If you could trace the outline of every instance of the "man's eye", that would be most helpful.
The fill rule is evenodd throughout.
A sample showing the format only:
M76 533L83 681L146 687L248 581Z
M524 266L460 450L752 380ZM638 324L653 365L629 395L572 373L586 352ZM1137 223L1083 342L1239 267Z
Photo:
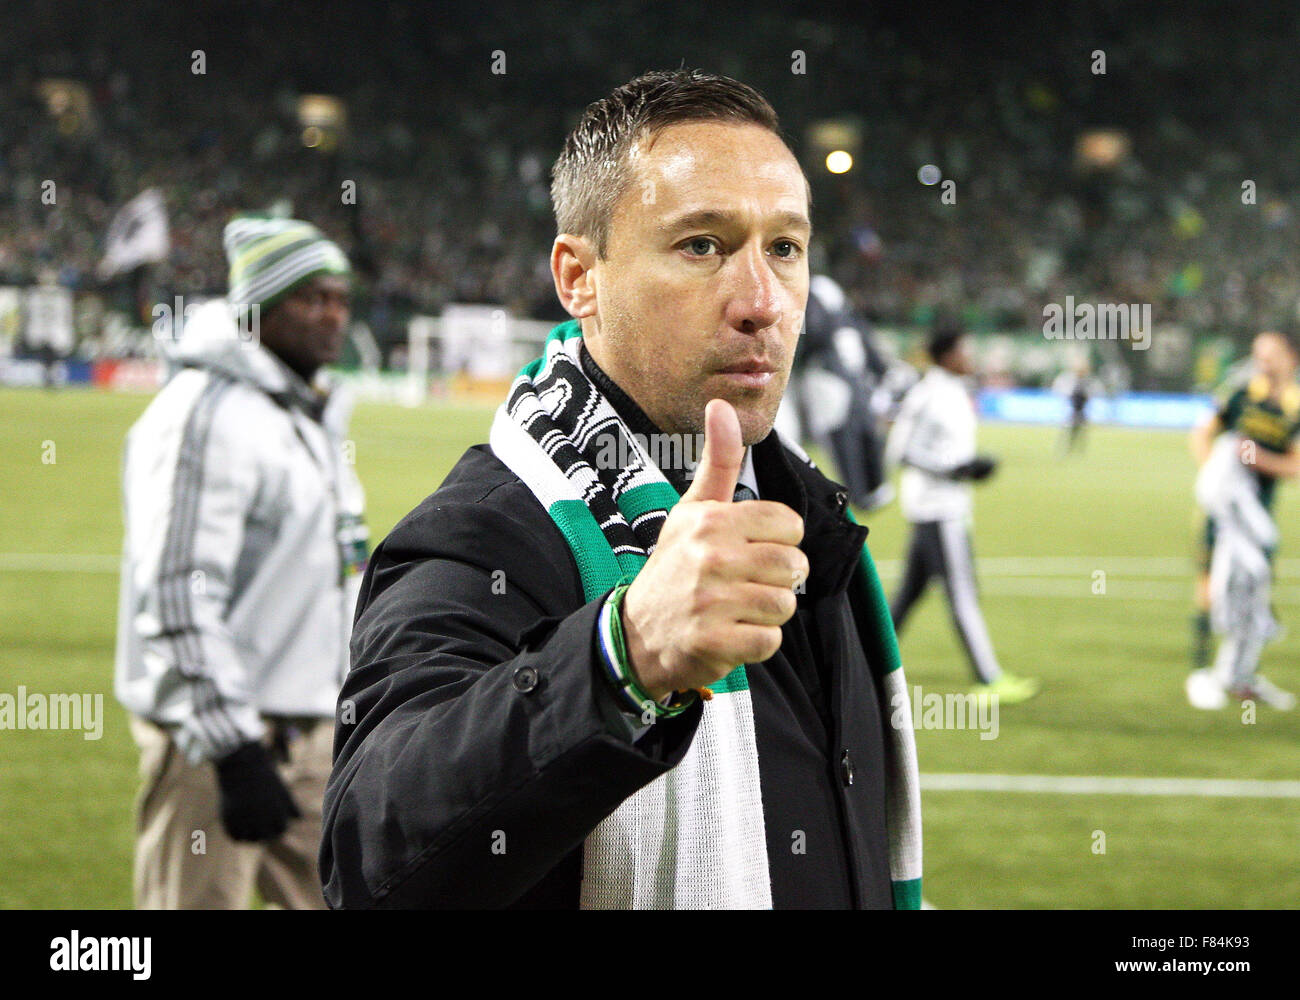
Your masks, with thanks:
M689 240L683 245L693 256L710 256L709 250L717 248L717 244L714 239L707 237L697 237Z
M789 240L779 240L772 245L777 257L789 259L796 259L800 253L800 249L799 245Z

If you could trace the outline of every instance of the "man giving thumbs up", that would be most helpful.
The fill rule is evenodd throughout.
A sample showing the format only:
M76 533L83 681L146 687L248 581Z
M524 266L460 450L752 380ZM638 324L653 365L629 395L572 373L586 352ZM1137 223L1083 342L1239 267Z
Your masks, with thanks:
M623 620L633 667L644 689L658 699L670 691L704 687L725 677L737 664L765 662L782 646L782 627L796 611L795 589L809 576L809 559L798 547L804 531L803 519L784 503L760 500L732 503L745 454L735 409L719 398L707 404L704 451L690 487L664 523L657 547L624 598Z
M809 195L802 169L783 141L771 105L738 81L686 70L642 75L588 108L555 166L552 191L558 227L550 262L558 298L572 319L551 331L543 355L522 370L492 422L489 444L470 448L431 497L404 519L372 556L358 607L350 673L343 687L321 858L326 901L340 907L912 908L920 903L919 795L908 705L887 609L864 545L866 531L847 516L847 494L772 430L795 350L808 293Z

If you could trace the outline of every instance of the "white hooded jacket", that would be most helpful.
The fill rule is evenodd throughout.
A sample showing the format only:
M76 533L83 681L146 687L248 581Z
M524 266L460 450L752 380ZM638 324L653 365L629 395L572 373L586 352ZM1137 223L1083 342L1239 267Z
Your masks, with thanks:
M342 449L351 402L337 391L323 398L266 348L239 334L226 303L219 299L198 309L171 355L180 367L128 433L123 474L125 533L119 608L115 692L126 708L169 728L183 751L193 761L218 758L264 733L262 716L332 716L348 662L348 642L367 549L362 488Z
M946 520L968 520L972 511L971 487L967 482L953 479L950 471L976 458L976 416L974 406L964 381L935 363L904 398L897 418L887 440L884 462L889 470L901 464L900 500L904 518L913 523Z

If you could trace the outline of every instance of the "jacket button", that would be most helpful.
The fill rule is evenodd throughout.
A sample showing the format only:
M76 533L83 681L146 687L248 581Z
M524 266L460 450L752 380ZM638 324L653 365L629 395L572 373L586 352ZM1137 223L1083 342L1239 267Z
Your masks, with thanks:
M535 668L527 666L521 666L513 672L512 682L515 689L521 693L530 693L538 686L539 676Z
M843 490L839 490L834 493L834 500L837 512L843 513L848 506L849 497L847 491Z
M840 762L840 766L842 781L845 786L852 786L854 778L854 767L851 756L848 749L843 749Z

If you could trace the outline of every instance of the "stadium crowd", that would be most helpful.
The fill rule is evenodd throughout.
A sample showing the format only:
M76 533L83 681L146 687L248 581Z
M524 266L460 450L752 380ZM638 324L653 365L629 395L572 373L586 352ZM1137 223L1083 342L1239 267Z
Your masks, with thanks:
M1198 3L1174 17L1125 24L1118 4L1100 4L1093 23L1053 32L1045 14L1007 22L982 36L1001 39L1006 59L965 51L961 34L758 14L744 52L730 52L710 17L684 18L663 32L663 50L729 52L714 68L743 77L773 96L814 185L818 237L814 267L835 277L865 314L880 323L923 326L939 314L960 314L973 329L1038 330L1046 303L1075 300L1152 303L1157 321L1244 339L1265 324L1290 325L1300 303L1300 189L1287 88L1258 78L1260 67L1285 61L1296 29L1270 30L1265 11L1216 28L1215 74L1200 74L1208 8ZM564 23L564 67L536 52L503 5L448 33L404 8L378 11L345 3L309 23L259 1L231 9L238 30L214 34L202 19L158 5L157 17L194 43L183 52L153 44L102 14L92 31L59 21L60 3L47 0L27 26L43 55L18 31L0 41L0 54L17 69L0 98L0 284L29 285L47 267L76 292L107 291L95 273L114 212L143 189L156 186L168 205L172 251L126 298L140 303L218 291L226 279L219 232L233 213L284 204L320 225L356 261L360 279L357 314L387 343L401 342L406 318L457 302L491 302L536 319L558 318L546 259L553 232L547 174L568 123L604 83L645 67L624 65L605 20L639 16L639 5L624 0ZM817 162L806 130L815 121L848 116L859 124L855 170L836 178ZM306 147L296 99L307 92L334 93L345 103L347 119L337 138ZM1108 167L1081 168L1076 141L1095 125L1121 129L1132 147ZM79 80L89 91L89 107L53 115L37 86L50 78ZM1232 80L1252 76L1254 105L1225 116L1214 111L1238 100ZM302 36L297 54L286 61L275 43L288 31ZM382 47L350 41L359 18ZM917 180L924 163L939 167L939 184ZM1076 52L1072 39L1094 36L1096 49ZM795 51L806 54L805 73L791 71ZM53 205L41 197L48 180L57 184Z

